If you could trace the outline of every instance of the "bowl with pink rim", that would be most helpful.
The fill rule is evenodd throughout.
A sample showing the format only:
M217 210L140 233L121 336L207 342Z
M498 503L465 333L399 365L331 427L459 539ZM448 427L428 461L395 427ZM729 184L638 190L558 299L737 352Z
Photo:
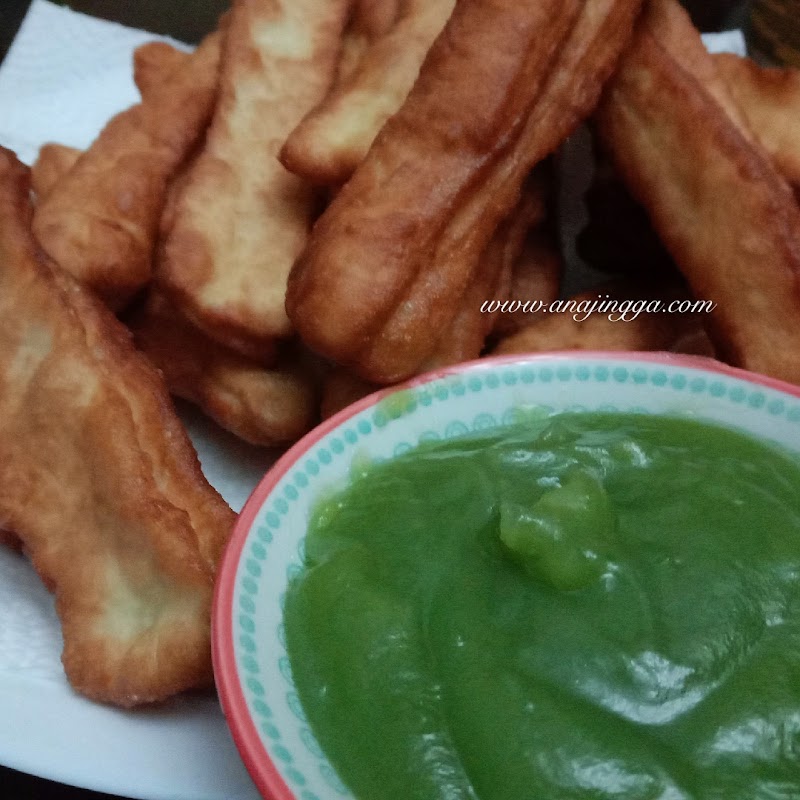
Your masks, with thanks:
M723 425L794 450L800 450L800 392L796 387L704 358L657 353L566 352L540 355L488 358L426 374L400 386L375 393L326 420L289 450L262 479L243 509L222 562L217 583L212 624L214 669L223 709L244 763L262 794L271 800L346 800L351 797L314 737L293 681L283 622L284 597L291 580L303 569L305 532L316 503L346 482L355 461L391 459L426 441L444 440L520 423L532 410L545 415L561 412L597 411L686 416Z

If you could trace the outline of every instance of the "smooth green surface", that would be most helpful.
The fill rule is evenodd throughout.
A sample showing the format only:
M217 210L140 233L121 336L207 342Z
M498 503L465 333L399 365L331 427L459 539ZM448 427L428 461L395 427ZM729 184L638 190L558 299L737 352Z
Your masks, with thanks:
M307 568L290 586L284 610L292 672L310 724L334 767L359 800L456 800L598 800L602 798L751 800L800 798L800 470L796 459L737 434L689 420L617 415L583 414L557 417L523 429L428 445L359 474L347 490L318 508L306 539Z

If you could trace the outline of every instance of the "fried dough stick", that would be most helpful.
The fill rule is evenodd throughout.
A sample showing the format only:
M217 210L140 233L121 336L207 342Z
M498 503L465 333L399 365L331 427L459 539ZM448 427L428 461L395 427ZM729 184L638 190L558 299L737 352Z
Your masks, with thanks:
M95 291L114 308L120 308L151 278L153 250L168 182L196 144L212 113L216 92L221 34L215 33L206 38L186 62L146 95L143 101L113 118L86 152L37 207L32 228L41 248L61 267Z
M204 147L186 176L169 226L162 231L163 240L156 280L196 325L224 344L237 349L243 339L255 349L291 332L284 308L287 275L295 259L304 246L316 207L315 189L280 165L276 157L285 138L306 112L323 98L332 83L349 0L236 0L231 13L221 75L220 98Z
M149 296L145 306L128 321L137 345L160 370L171 393L196 404L220 425L246 441L256 445L269 446L291 443L308 431L316 421L316 390L310 374L299 365L281 364L272 366L256 362L224 347L200 332L170 306L167 300L154 292Z
M461 0L431 49L411 92L398 113L387 121L366 158L316 224L309 244L291 272L286 309L309 347L374 382L391 383L414 374L436 346L436 332L448 329L483 251L500 223L519 200L520 188L531 168L552 152L591 110L629 35L641 0L588 0L584 3L542 0Z
M540 224L546 215L548 173L537 170L526 184L520 201L507 220L501 224L483 254L475 278L462 297L459 309L449 329L441 336L432 355L422 366L421 372L478 358L484 348L487 337L507 315L482 312L486 299L507 300L512 292L521 291L535 284L538 293L527 297L556 299L560 277L560 258L558 265L558 274L547 273L542 277L533 275L543 266L540 262L527 263L530 256L527 238L532 227ZM328 373L323 382L321 408L322 419L326 419L346 406L380 388L378 384L367 381L338 366Z
M778 170L795 188L800 188L800 70L789 68L782 69L761 67L752 60L726 53L714 55L714 61L733 98L740 107L752 130L760 143L769 154Z
M529 315L529 324L515 333L501 340L494 349L493 354L502 355L568 350L629 351L669 351L711 356L713 352L704 333L700 316L693 314L669 314L644 311L634 317L631 313L625 320L619 318L620 312L595 313L590 315L578 311L571 313L540 313L536 316ZM662 301L687 297L682 287L648 285L639 282L619 280L573 296L567 303L575 302L575 309L586 308L600 298L608 300L633 300L657 299Z
M266 359L262 362L247 358L217 343L191 324L158 292L152 291L144 304L125 320L134 333L137 346L161 372L171 394L196 404L222 427L252 444L268 446L290 443L304 434L316 420L316 389L309 373L298 365L273 365L274 354L265 352ZM152 42L137 48L134 54L134 80L144 97L163 81L190 56L163 42Z
M705 326L721 357L732 364L794 382L800 381L800 214L791 190L759 146L748 139L749 132L736 123L708 90L705 76L714 66L684 10L669 0L651 0L598 113L598 129L625 182L650 215L655 228L697 297L718 304Z
M185 67L192 55L164 42L154 41L140 46L134 52L134 81L143 96L156 92L176 69ZM57 182L69 172L82 154L80 149L56 143L47 143L40 148L36 162L32 165L31 177L32 187L39 203L53 189Z
M213 574L235 516L203 477L195 454L155 370L132 348L129 335L99 301L68 276L39 262L30 232L29 173L9 151L0 150L0 519L18 538L44 581L54 592L64 640L62 659L68 679L76 690L93 699L124 706L159 700L186 689L210 685L212 679L209 637Z
M419 73L420 67L434 40L442 30L454 7L456 0L402 0L399 17L392 28L367 46L360 61L347 79L307 116L289 136L281 151L281 161L291 171L316 183L337 185L346 181L361 162L384 123L403 103Z

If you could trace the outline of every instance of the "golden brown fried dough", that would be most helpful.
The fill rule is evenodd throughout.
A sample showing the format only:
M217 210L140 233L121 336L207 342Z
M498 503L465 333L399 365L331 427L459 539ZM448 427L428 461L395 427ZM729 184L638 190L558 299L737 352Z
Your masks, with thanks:
M154 245L168 182L198 141L212 112L216 91L219 56L219 34L213 34L204 41L187 62L149 92L143 102L114 117L91 146L37 208L34 220L34 233L43 250L66 271L94 290L114 308L121 308L131 296L150 280Z
M333 94L343 87L354 73L371 43L388 32L394 24L399 11L398 4L400 0L354 0L349 19L343 34L335 81L332 90Z
M433 354L423 363L420 372L434 369L478 358L482 351L488 334L492 331L500 317L496 312L485 312L483 306L488 299L507 300L513 283L512 276L525 245L530 228L541 221L545 212L545 187L538 175L527 183L519 203L507 220L502 223L482 255L480 264L472 283L461 298L459 309L448 330L440 336ZM323 382L322 415L325 419L355 401L378 389L379 385L362 379L342 367L332 369Z
M433 352L421 365L418 371L424 372L478 358L494 323L494 315L481 313L481 308L486 299L495 297L498 292L498 284L502 280L504 251L506 244L504 231L499 233L491 242L472 281L462 296L455 316L444 333L440 335Z
M221 426L252 444L268 446L291 443L308 431L316 421L316 390L311 375L299 365L258 363L226 348L199 332L157 293L151 293L146 304L129 322L137 345L161 372L171 393L196 404Z
M461 0L428 55L415 85L399 112L388 120L365 159L316 224L309 244L291 273L286 309L309 347L374 382L391 383L415 373L436 346L436 332L448 329L482 254L498 226L519 200L521 185L532 167L553 151L593 108L597 97L631 31L640 0L589 0L585 3L544 0Z
M752 60L731 54L719 54L714 56L714 61L734 99L741 109L758 141L769 154L778 170L793 186L800 187L800 70L790 68L782 69L761 67Z
M31 182L33 191L37 198L37 202L41 202L51 191L59 180L69 172L81 154L81 150L57 143L48 143L41 147L37 158L32 168L31 175Z
M349 74L323 102L309 114L289 136L280 153L282 163L293 172L315 183L336 184L345 182L363 159L383 124L403 103L419 73L420 67L434 40L441 31L453 10L456 0L404 0L401 5L399 17L391 29L366 45L358 64L352 68L348 65Z
M678 4L669 0L649 1L634 39L597 114L601 135L629 189L648 211L656 229L697 298L714 301L717 307L705 326L720 355L732 364L794 382L800 381L800 216L792 191L760 147L752 141L707 89L708 63L695 74L694 67L702 49L699 36Z
M204 479L195 454L156 371L132 347L129 334L104 307L69 276L40 262L30 232L29 173L10 152L0 149L0 519L20 540L43 580L54 592L64 637L63 664L74 689L94 699L125 706L162 699L186 689L212 684L209 635L214 569L236 517Z
M157 91L176 69L185 67L190 58L190 54L164 42L156 41L142 45L134 51L134 80L142 95ZM32 187L37 200L41 201L52 189L58 181L70 171L82 153L80 149L56 143L47 143L41 147L37 159L32 168L31 177Z
M532 301L550 302L559 296L563 264L554 220L551 207L554 200L554 178L553 165L546 161L531 176L525 185L518 209L518 239L506 262L502 283L496 299L501 302L506 302L503 313L489 312L492 319L492 334L496 336L507 336L529 323L529 316L523 309Z
M165 229L156 280L193 322L219 341L236 348L244 339L255 347L291 332L284 306L287 276L295 259L304 246L315 210L315 193L312 187L286 170L275 157L291 128L327 93L333 78L349 0L237 0L232 10L223 60L219 103L203 149L190 170L176 203L171 226Z
M500 341L492 353L502 355L570 350L629 351L666 350L696 354L709 354L707 339L703 332L701 316L695 314L672 314L644 311L635 316L630 311L626 320L620 318L621 311L588 314L584 311L600 300L637 301L655 299L665 301L687 296L678 288L655 287L640 283L619 281L600 286L593 290L576 295L565 302L565 308L576 308L574 312L529 314L529 324L514 334Z
M372 42L389 31L398 19L403 5L408 0L354 0L351 7L351 11L345 35L356 33Z
M564 266L562 257L553 233L545 227L537 229L530 233L523 244L522 249L512 268L510 288L504 298L508 303L504 312L495 314L492 334L496 336L507 336L527 326L530 321L530 315L525 310L531 302L540 301L548 304L559 297L561 281Z
M178 70L185 68L191 57L190 53L181 50L163 41L153 41L142 45L134 50L133 59L133 79L143 98L149 96L151 92L158 92L159 88Z
M544 187L537 176L527 182L519 202L507 219L502 222L482 254L475 275L461 298L459 308L449 327L440 338L432 355L422 363L421 372L479 358L486 340L498 321L498 312L484 309L485 302L492 299L507 300L512 287L514 271L531 228L543 219L545 211Z
M357 401L382 387L365 381L342 368L334 368L325 377L322 388L321 411L321 418L325 420Z

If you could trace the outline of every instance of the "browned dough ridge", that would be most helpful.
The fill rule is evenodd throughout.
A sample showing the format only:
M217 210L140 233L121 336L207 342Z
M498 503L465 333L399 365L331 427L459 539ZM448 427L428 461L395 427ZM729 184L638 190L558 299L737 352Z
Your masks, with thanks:
M348 21L343 34L340 54L336 72L336 77L329 96L334 95L342 88L354 73L372 42L386 34L393 26L397 18L400 0L353 0Z
M476 359L480 356L487 338L497 323L499 315L491 312L485 313L482 307L488 299L507 300L512 287L513 278L530 230L543 219L545 212L545 197L538 176L532 176L523 188L520 199L509 215L498 227L482 254L473 278L461 298L457 312L447 330L441 335L431 356L425 360L419 371L422 372Z
M555 169L553 163L547 160L537 167L526 182L517 212L524 218L524 229L518 229L520 239L508 256L496 298L500 301L508 301L507 310L517 303L521 308L532 301L551 302L559 297L564 266L554 216L555 186ZM490 313L492 338L511 334L529 323L529 315L523 310Z

